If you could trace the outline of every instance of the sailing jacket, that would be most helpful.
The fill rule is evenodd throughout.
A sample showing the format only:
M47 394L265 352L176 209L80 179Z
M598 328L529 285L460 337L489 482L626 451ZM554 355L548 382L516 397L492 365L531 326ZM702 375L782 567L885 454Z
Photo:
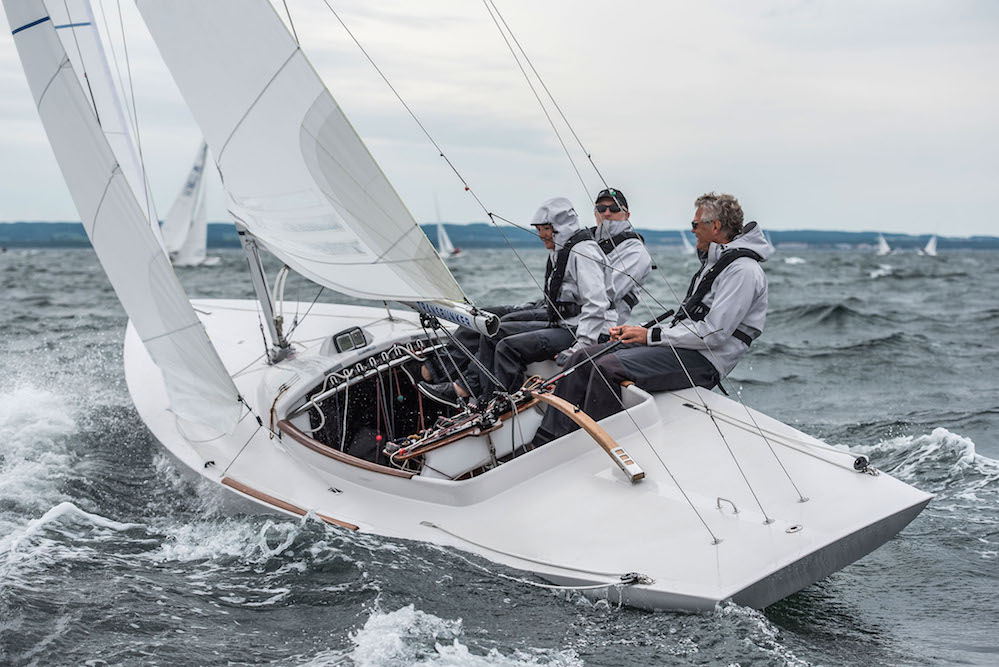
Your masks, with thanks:
M573 352L583 346L595 344L601 334L607 333L609 304L604 272L604 255L595 241L586 238L573 244L567 258L558 302L578 305L578 313L557 318L557 325L576 328L577 342L568 351ZM557 266L558 252L581 228L578 218L568 199L559 197L545 201L535 214L532 224L553 224L555 249L550 251L549 266ZM548 271L549 277L555 272Z
M718 371L722 378L728 375L749 347L749 343L761 334L765 325L768 301L768 282L760 264L773 254L773 248L766 240L760 228L754 221L744 227L744 232L726 245L712 243L706 253L700 253L702 265L691 284L692 292L726 251L744 249L754 252L759 258L739 257L718 274L701 303L707 314L702 312L691 318L675 321L669 327L649 329L647 341L649 345L666 345L699 351Z
M595 230L595 239L605 254L605 280L610 308L608 312L609 326L626 323L633 308L639 301L640 289L651 272L653 261L643 241L639 238L615 239L629 232L635 233L630 220L603 220Z

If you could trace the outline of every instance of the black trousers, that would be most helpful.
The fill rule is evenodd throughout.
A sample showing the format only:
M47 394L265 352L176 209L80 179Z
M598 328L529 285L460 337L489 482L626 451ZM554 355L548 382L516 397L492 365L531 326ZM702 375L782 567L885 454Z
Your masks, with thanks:
M452 342L448 343L446 352L441 352L437 355L431 355L431 367L435 381L442 382L447 380L456 381L468 375L473 375L472 383L478 383L476 372L467 372L472 359L460 348L465 347L474 357L478 354L481 341L486 338L476 331L465 327L458 327L452 335L460 346ZM536 309L521 310L512 305L487 306L481 309L499 316L502 321L508 319L536 320L545 317L538 315Z
M720 381L718 372L706 358L695 350L672 348L666 345L656 346L632 344L622 346L615 351L586 364L556 384L555 394L580 408L594 420L599 420L621 411L621 382L629 380L644 390L652 392L677 390L691 387L691 379L696 386L712 388ZM577 425L560 411L549 408L534 440L535 445L543 444L577 429ZM572 355L565 367L570 367L583 362L605 346L595 345L583 349Z
M550 326L545 310L535 311L535 315L543 315L544 319L533 320L519 319L522 313L515 313L513 318L507 317L502 318L499 331L493 338L481 337L477 357L478 363L470 365L468 375L473 381L468 389L474 395L487 399L495 391L514 392L522 385L527 365L533 362L552 359L560 352L572 346L575 342L573 331L567 328ZM491 377L481 369L490 368Z

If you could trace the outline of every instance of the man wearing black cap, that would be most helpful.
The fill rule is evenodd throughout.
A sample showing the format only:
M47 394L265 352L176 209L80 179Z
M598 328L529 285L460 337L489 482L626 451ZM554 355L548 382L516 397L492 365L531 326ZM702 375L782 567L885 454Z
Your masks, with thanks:
M495 391L512 392L521 386L528 363L556 358L567 359L570 354L585 346L595 344L617 321L610 311L605 280L605 258L588 229L582 228L570 201L562 196L545 201L537 211L532 222L550 254L546 271L543 308L533 310L534 319L502 318L499 331L493 338L481 337L476 365L469 365L460 382L418 383L421 393L439 402L457 406L457 397L471 395L487 398Z
M593 230L594 237L606 257L605 279L610 303L616 317L616 325L624 324L628 319L633 308L639 301L640 290L652 269L653 261L641 237L634 229L630 220L630 213L627 200L621 190L609 188L598 193L595 201L594 214L597 225Z

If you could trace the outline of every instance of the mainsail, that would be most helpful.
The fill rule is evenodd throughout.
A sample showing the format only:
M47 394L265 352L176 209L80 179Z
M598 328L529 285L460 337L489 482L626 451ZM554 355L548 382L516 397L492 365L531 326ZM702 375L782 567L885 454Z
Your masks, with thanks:
M204 179L204 172L208 150L207 143L202 142L188 175L163 224L163 237L174 264L182 266L199 264L206 259L206 230Z
M142 206L158 240L162 243L157 215L148 181L131 127L127 122L119 91L115 84L92 9L90 0L44 0L44 4L86 96L91 100L101 128L137 200Z
M406 301L466 301L462 291L297 44L267 0L175 0L170 2L140 0L136 2L163 58L200 127L219 167L231 214L284 263L307 278L342 293L361 298Z
M241 414L238 393L176 277L100 125L94 107L79 80L41 0L3 0L15 42L44 127L86 231L109 280L151 356L163 374L172 409L179 417L231 432Z

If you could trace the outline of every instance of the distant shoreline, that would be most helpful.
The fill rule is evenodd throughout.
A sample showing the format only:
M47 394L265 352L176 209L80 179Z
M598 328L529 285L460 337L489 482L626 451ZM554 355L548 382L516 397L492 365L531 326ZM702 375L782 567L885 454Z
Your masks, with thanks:
M80 222L0 222L0 248L85 248L91 245ZM503 235L493 226L485 223L456 224L444 223L454 246L470 249L504 248L509 243L518 247L536 246L538 242L530 232L507 225L502 227ZM876 246L877 232L820 231L816 230L767 231L774 244L785 249L806 248L845 249ZM999 237L991 236L956 237L938 236L938 250L961 249L999 250ZM239 243L233 224L209 222L207 236L208 248L239 248ZM893 249L915 250L924 247L930 234L914 235L884 233L884 237ZM681 242L679 231L648 230L638 229L650 245L679 246ZM423 229L432 240L436 238L435 224L423 224Z

